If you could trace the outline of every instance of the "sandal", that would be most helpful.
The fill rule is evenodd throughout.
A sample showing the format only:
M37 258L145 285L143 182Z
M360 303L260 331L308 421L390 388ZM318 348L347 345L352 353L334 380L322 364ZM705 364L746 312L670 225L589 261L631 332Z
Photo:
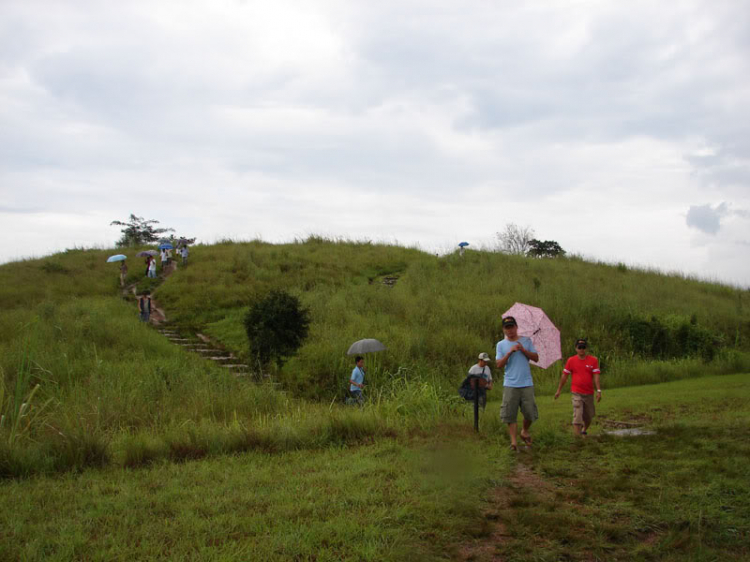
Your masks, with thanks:
M531 446L532 444L532 439L530 435L525 435L527 436L521 435L520 437L527 446Z
M510 451L513 452L518 452L518 448L517 445L510 445Z

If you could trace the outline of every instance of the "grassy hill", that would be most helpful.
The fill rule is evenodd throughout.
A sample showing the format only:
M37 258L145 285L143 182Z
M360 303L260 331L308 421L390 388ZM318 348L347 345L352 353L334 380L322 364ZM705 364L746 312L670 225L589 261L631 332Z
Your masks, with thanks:
M282 287L298 295L311 310L313 322L310 340L279 376L301 394L325 397L339 389L351 362L344 354L350 342L367 336L384 340L390 351L377 357L377 373L371 372L371 377L403 369L455 383L480 351L491 352L500 337L499 316L517 301L542 307L560 329L566 354L577 337L588 337L602 362L610 384L618 386L662 381L705 372L735 372L747 365L747 359L734 352L750 350L750 308L742 306L743 295L747 303L749 292L713 283L573 259L538 260L485 252L439 257L415 250L391 246L326 241L312 238L302 244L274 245L257 242L194 247L189 268L179 271L155 293L175 322L202 327L236 352L245 353L248 347L241 320L251 303L272 288ZM535 373L538 390L550 392L561 368ZM381 282L383 276L399 276L392 288Z
M249 353L242 319L251 304L274 287L296 293L311 312L311 334L299 353L272 375L287 392L252 385L168 343L162 336L138 321L135 299L121 296L117 264L104 263L112 250L73 250L40 259L0 265L0 411L5 417L0 431L9 432L7 442L55 443L56 450L38 453L49 462L66 466L104 461L102 451L128 431L159 435L156 446L147 435L138 441L142 454L178 454L170 432L184 422L214 424L219 440L209 447L227 447L225 429L236 419L265 420L267 433L276 434L267 420L297 406L309 423L291 442L316 443L339 437L317 416L344 393L352 361L345 353L351 341L372 336L386 343L388 351L370 358L369 392L379 405L379 422L390 418L392 410L434 420L457 407L455 388L480 351L491 352L500 336L499 316L516 301L542 307L560 329L566 355L576 337L588 337L603 366L605 388L610 388L750 370L750 311L747 291L712 283L572 259L538 260L481 251L440 257L403 247L309 238L306 242L276 245L256 241L193 246L188 267L180 268L154 291L170 322L187 330L199 328L240 355ZM538 394L552 393L560 373L560 363L545 371L533 369ZM129 281L148 287L132 250ZM381 283L383 276L399 277L394 287ZM295 396L321 399L319 403L295 402ZM380 428L378 421L351 421ZM21 463L7 472L25 471Z
M250 304L274 287L297 294L311 312L311 335L299 354L273 374L274 385L239 377L177 346L137 318L136 302L120 290L117 265L104 263L113 250L79 250L0 266L0 479L0 500L17 508L3 512L0 557L12 559L216 559L323 560L486 559L551 560L744 559L750 550L747 505L748 376L706 377L750 371L750 317L747 291L697 280L570 259L538 260L481 252L438 257L414 249L312 238L297 244L229 243L193 247L189 266L154 284L144 279L133 249L128 282L151 288L173 325L185 333L199 329L240 354L248 354L242 319ZM499 392L493 392L478 435L471 431L471 412L454 390L479 351L493 352L502 312L518 301L542 307L561 330L566 352L576 337L587 336L603 362L605 395L588 446L573 441L569 429L570 405L551 397L561 366L534 370L541 420L533 426L534 452L516 459L505 454L507 438L497 416ZM339 403L352 363L345 353L352 340L376 336L389 348L371 359L368 390L372 399L361 409ZM645 423L657 432L643 441L620 441L602 432L618 420ZM597 494L588 493L587 474L595 476ZM399 277L394 287L382 283L383 276ZM657 388L637 385L675 380ZM513 524L513 537L502 534Z

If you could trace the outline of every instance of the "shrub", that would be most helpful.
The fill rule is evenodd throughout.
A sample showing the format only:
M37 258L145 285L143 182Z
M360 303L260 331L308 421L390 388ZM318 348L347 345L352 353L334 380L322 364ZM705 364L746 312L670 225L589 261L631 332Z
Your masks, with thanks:
M653 315L650 320L640 318L628 317L623 323L624 330L629 338L633 352L643 357L659 359L665 359L685 357L700 357L708 361L712 360L723 342L721 336L698 324L695 315L688 319L678 316L669 316L663 320Z
M294 355L302 345L309 332L309 310L303 308L298 298L283 291L273 290L264 298L251 307L243 320L250 344L251 355L263 366L267 366L273 359L281 369L287 357Z
M61 264L57 262L51 261L46 261L42 264L41 269L47 273L54 273L67 274L71 271Z

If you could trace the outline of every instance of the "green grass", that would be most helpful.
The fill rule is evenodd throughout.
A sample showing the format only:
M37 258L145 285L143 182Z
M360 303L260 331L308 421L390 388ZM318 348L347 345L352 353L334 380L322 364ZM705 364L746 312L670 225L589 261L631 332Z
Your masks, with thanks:
M4 560L349 560L405 560L416 554L420 560L442 559L441 552L459 540L480 511L472 496L472 486L485 485L490 470L500 470L507 459L493 466L479 454L477 443L467 443L459 450L444 450L432 440L404 443L386 439L369 446L350 448L331 447L314 453L290 452L272 456L261 452L176 464L163 462L141 470L112 469L50 479L10 482L0 485L2 499L13 498L14 509L0 513L0 546ZM477 457L471 465L460 467L461 479L454 479L457 459ZM446 459L452 459L453 467L446 468Z
M497 420L497 404L488 405L479 435L472 433L469 408L426 430L418 429L392 437L367 438L366 425L346 429L365 436L355 446L346 439L312 450L270 452L264 449L172 463L163 458L132 468L117 466L60 475L0 482L0 501L14 508L0 511L0 552L6 560L428 560L464 559L471 552L474 560L604 560L745 560L750 552L750 386L747 375L731 375L606 391L588 441L575 441L569 424L571 409L567 394L555 403L550 396L539 399L541 420L531 428L536 442L533 450L510 455L504 428ZM656 435L619 439L602 434L607 422L637 420Z
M509 560L529 561L584 560L672 560L676 561L745 560L750 556L750 468L746 462L750 454L750 385L746 374L615 390L605 394L587 440L574 439L569 424L571 409L569 399L554 404L548 397L540 401L542 421L532 428L537 442L532 453L519 453L516 460L525 479L509 479L484 511L502 523L508 532L504 540L489 552ZM656 434L637 437L617 437L605 434L604 429L615 421L633 421ZM503 433L500 426L490 422L485 431ZM498 447L507 441L500 437Z

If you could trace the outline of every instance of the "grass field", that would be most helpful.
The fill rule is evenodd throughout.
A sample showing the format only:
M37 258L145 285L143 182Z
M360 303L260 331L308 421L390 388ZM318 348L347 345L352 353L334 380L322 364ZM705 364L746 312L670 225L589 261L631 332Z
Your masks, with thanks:
M433 428L356 444L329 446L314 451L252 452L179 463L161 461L135 469L115 467L72 474L6 481L0 485L0 500L14 508L0 511L0 553L4 560L494 560L672 560L708 561L747 560L750 550L750 382L747 375L730 375L606 391L588 440L575 442L569 427L570 407L565 394L555 403L550 396L539 398L541 420L531 429L536 441L532 450L509 454L504 429L497 420L497 404L489 404L479 436L472 432L469 411ZM634 421L656 434L622 439L603 434L610 424Z

